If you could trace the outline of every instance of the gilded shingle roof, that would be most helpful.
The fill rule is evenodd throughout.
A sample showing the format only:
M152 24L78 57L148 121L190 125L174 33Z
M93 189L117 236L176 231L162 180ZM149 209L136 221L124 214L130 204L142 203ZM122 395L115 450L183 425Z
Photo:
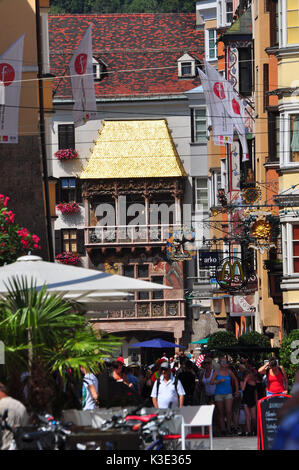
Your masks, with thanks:
M167 177L181 177L186 176L186 174L178 154L174 145L165 120L144 120L104 121L103 127L99 132L99 136L95 144L88 162L80 177L82 179L138 178Z

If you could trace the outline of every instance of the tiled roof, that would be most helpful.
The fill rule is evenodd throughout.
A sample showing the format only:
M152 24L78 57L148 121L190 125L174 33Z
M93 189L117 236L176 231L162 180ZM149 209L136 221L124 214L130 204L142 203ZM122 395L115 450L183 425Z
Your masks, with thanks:
M95 58L100 59L107 65L107 74L103 79L95 84L97 98L144 95L179 94L200 85L200 80L198 76L191 79L178 79L177 60L186 52L196 59L202 59L204 48L204 31L196 29L195 20L195 14L167 14L117 14L63 15L49 15L49 29L51 73L59 77L69 74L68 63L88 26L92 23L93 54ZM56 78L54 82L54 99L68 99L72 97L69 78L61 79Z
M81 179L93 179L128 178L175 177L180 177L187 176L174 145L165 120L141 120L105 121L91 154L90 158L85 168L80 176Z

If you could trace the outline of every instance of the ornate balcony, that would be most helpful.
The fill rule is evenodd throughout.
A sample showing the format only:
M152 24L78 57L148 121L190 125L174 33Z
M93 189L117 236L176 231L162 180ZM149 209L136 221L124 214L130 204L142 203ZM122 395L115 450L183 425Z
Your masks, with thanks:
M132 308L128 309L111 311L102 311L97 313L96 316L100 318L100 320L130 320L149 319L156 320L163 319L167 320L185 318L184 305L184 300L180 300L160 299L162 300L140 301L136 301L132 304Z
M177 232L177 239L182 236L182 225L128 225L124 226L101 226L85 227L85 245L91 247L99 246L136 245L161 245L165 243L171 231Z

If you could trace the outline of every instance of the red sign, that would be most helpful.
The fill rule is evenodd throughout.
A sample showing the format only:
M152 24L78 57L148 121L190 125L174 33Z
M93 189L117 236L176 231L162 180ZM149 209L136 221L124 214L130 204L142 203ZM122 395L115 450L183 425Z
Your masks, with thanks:
M216 82L213 87L213 90L217 97L222 100L226 97L224 89L223 84L219 82Z
M6 63L0 63L0 79L4 84L4 86L8 86L13 82L15 77L15 73L14 69L10 64Z
M85 73L86 72L87 62L87 54L80 54L76 57L75 62L75 69L77 74L81 75Z
M240 115L240 106L238 102L234 99L232 101L232 106L233 110L235 113L236 114Z

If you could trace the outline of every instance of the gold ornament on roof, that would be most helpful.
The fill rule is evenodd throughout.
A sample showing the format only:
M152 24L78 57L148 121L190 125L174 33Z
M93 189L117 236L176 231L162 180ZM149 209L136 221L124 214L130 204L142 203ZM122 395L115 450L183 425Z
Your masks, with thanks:
M252 227L252 236L258 239L269 239L271 235L271 227L270 223L265 220L260 220L256 222L255 222Z

